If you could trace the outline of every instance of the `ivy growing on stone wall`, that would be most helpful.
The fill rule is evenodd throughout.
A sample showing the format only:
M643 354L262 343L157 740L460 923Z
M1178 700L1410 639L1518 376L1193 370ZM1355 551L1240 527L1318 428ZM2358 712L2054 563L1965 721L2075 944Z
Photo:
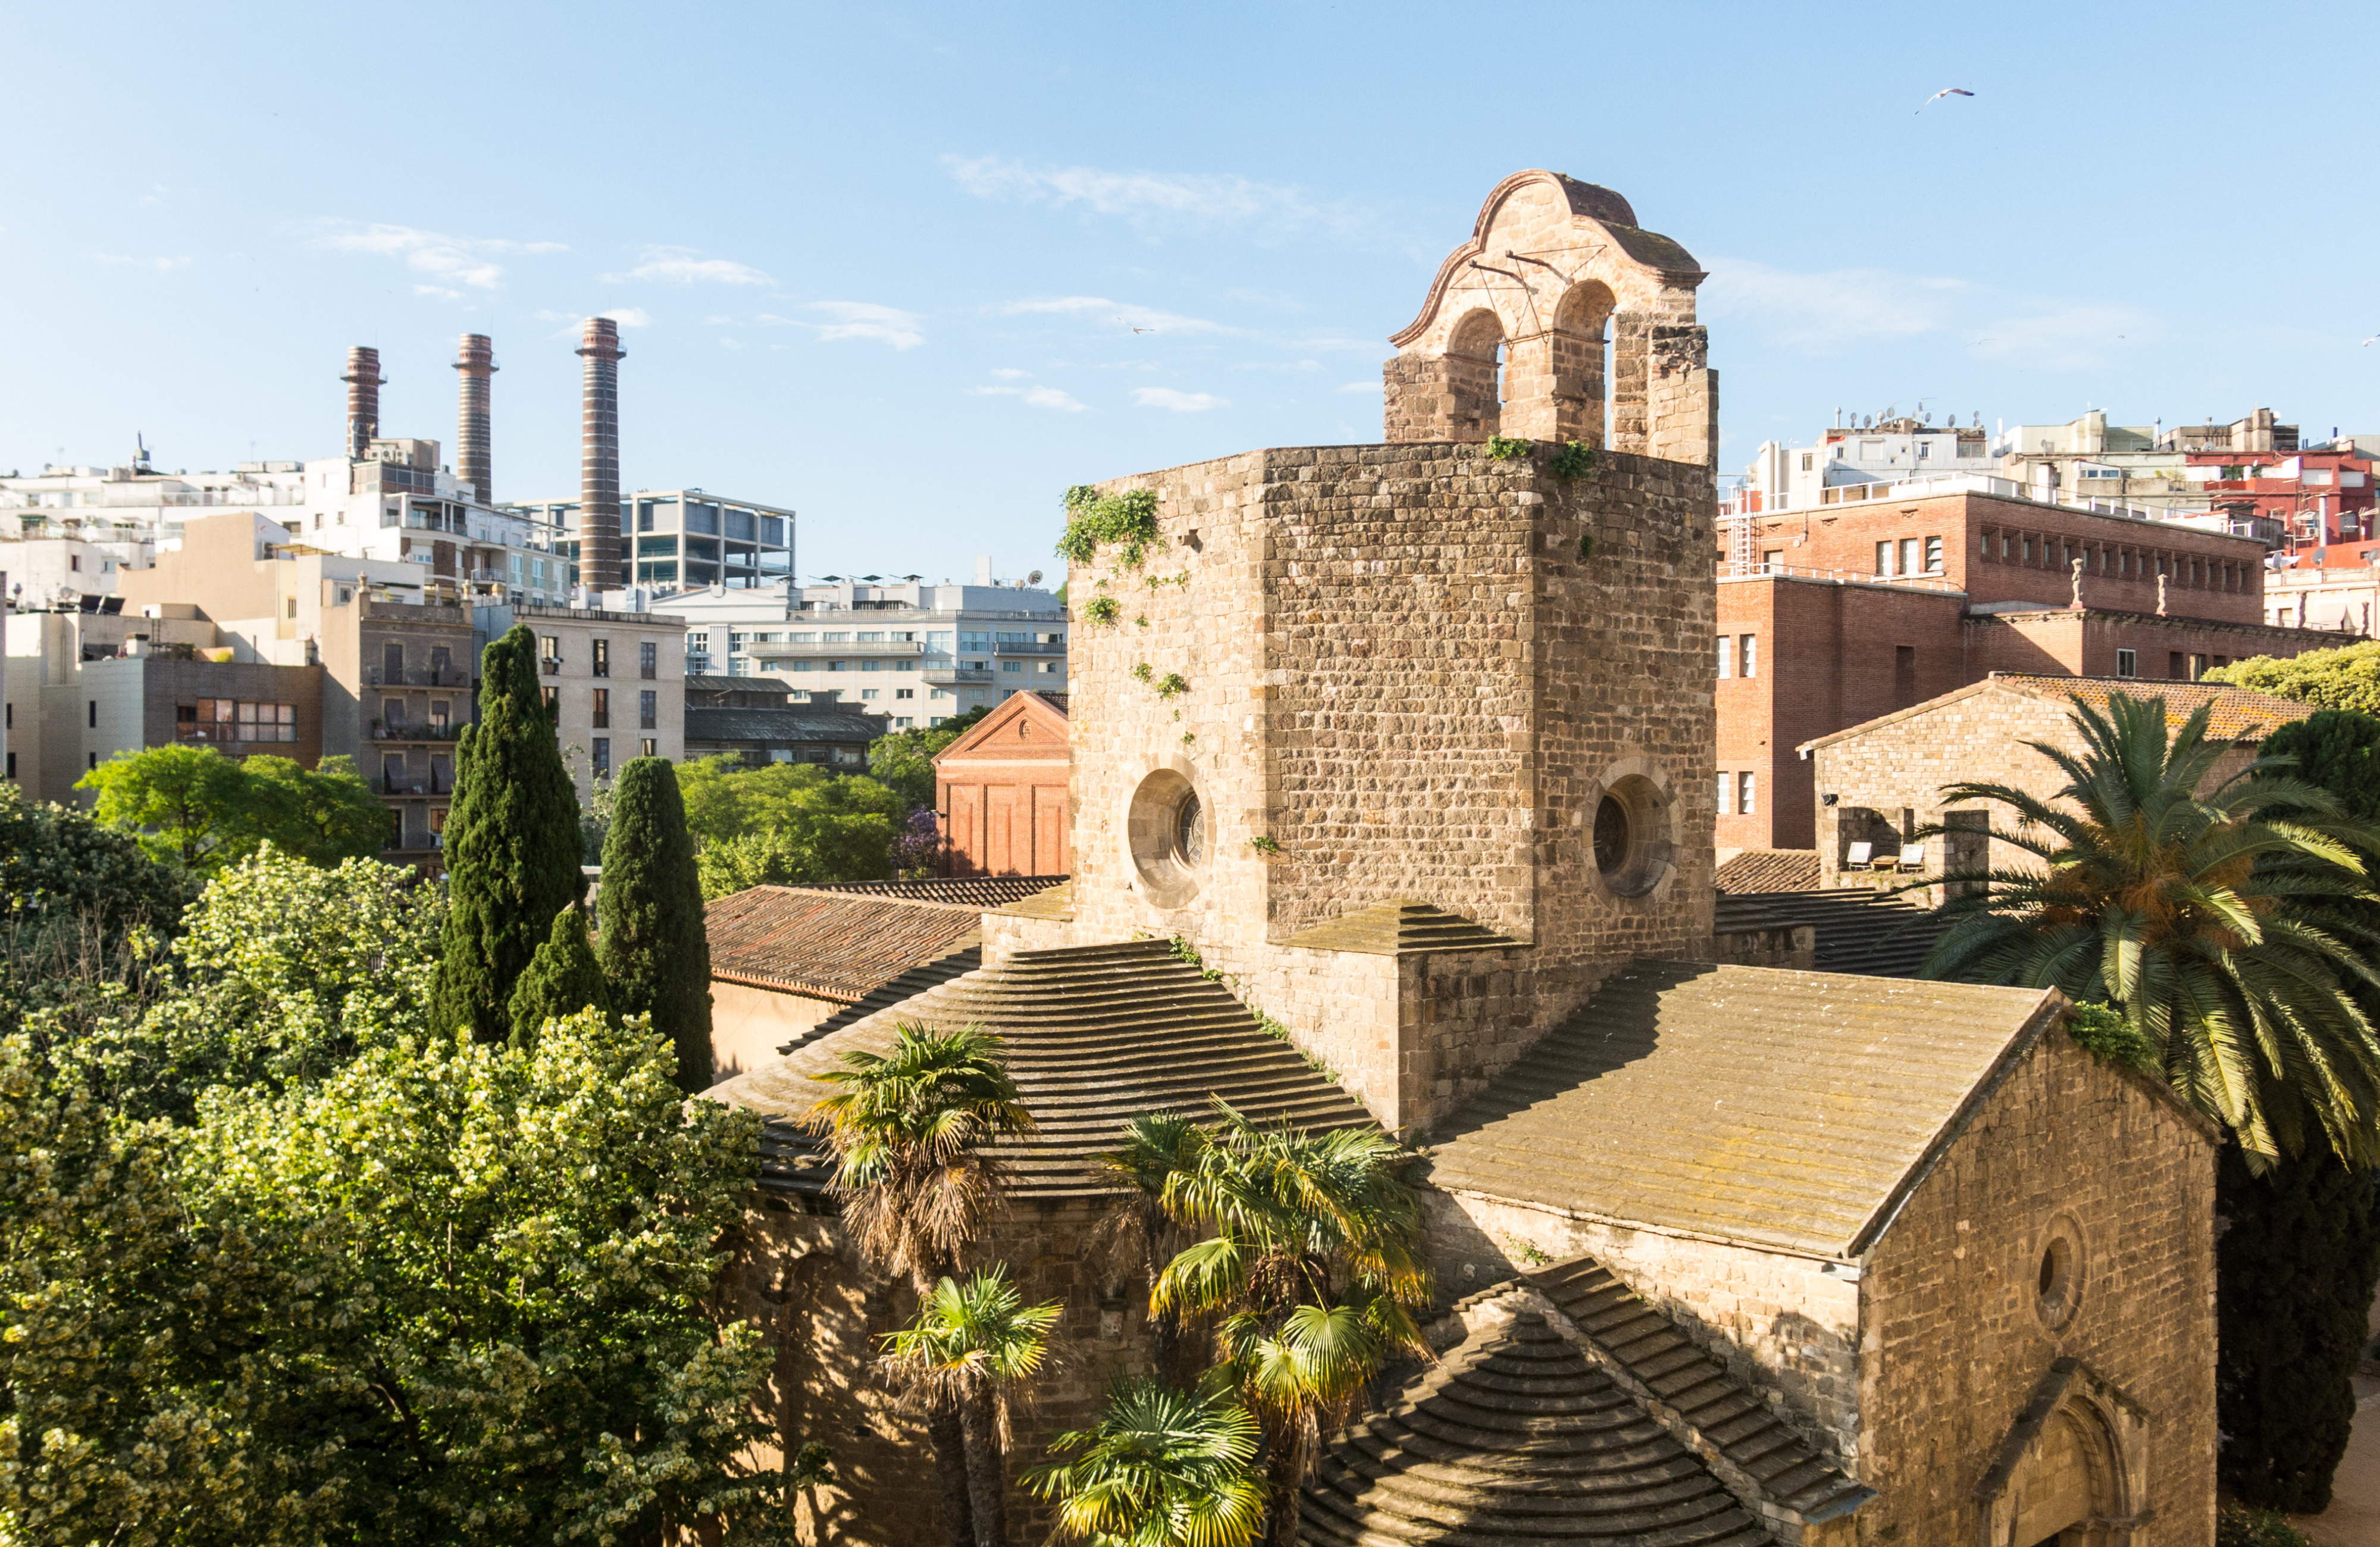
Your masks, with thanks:
M1274 855L1281 852L1281 847L1276 840L1269 834L1261 834L1248 839L1249 847L1264 854Z
M1103 495L1088 485L1070 487L1063 498L1069 520L1055 551L1072 564L1088 564L1103 543L1118 545L1118 562L1123 569L1137 570L1151 549L1165 545L1157 524L1158 498L1153 491L1143 489Z
M1154 689L1160 699L1170 699L1186 692L1190 687L1185 678L1176 673L1168 673L1154 683Z
M1514 460L1527 455L1533 447L1533 441L1524 438L1510 438L1491 435L1486 443L1487 455L1492 459L1501 461Z
M1120 604L1116 599L1111 596L1097 596L1088 603L1086 609L1086 620L1092 624L1102 626L1111 625L1116 622L1120 615Z
M1142 661L1134 667L1130 675L1145 684L1153 682L1153 670L1148 663Z

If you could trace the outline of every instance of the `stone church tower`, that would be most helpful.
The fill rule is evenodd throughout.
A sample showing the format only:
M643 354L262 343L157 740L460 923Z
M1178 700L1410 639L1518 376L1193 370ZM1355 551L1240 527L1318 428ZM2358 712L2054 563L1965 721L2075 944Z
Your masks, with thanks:
M1529 171L1499 186L1388 364L1387 445L1267 449L1101 485L1155 493L1160 542L1134 566L1112 542L1069 577L1078 618L1070 664L1075 857L1071 920L992 920L988 951L1182 935L1394 1130L1416 1129L1477 1091L1622 961L1709 955L1712 900L1713 380L1692 308L1699 270L1677 243L1641 230L1618 194L1550 173ZM1608 319L1620 333L1607 405L1602 335ZM1498 432L1536 444L1499 459L1482 441ZM1559 434L1595 452L1564 456Z

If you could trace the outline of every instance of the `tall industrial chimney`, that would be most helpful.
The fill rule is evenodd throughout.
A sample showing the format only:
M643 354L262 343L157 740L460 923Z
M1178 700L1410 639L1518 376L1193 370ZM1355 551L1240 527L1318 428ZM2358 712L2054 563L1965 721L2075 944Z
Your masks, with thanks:
M347 455L356 461L367 458L370 441L378 434L379 390L382 384L377 349L357 346L348 351L346 373L341 378L348 385L346 427Z
M586 321L577 354L584 359L582 409L582 470L578 531L578 579L581 586L592 591L624 587L621 556L617 378L617 361L624 357L614 320L595 316Z
M491 410L491 377L498 368L493 359L492 340L487 335L467 334L462 335L455 368L460 373L460 400L455 469L459 479L474 487L480 503L492 506Z

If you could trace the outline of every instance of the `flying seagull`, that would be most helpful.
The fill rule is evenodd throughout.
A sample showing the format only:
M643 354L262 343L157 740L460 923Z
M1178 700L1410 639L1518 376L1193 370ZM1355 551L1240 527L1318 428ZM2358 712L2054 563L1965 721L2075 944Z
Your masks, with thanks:
M2367 347L2375 342L2380 342L2380 334L2374 336L2370 337L2363 341L2362 347Z
M1925 106L1929 105L1934 102L1949 96L1973 97L1975 93L1969 90L1958 88L1949 88L1937 92L1926 100L1917 111L1921 115Z

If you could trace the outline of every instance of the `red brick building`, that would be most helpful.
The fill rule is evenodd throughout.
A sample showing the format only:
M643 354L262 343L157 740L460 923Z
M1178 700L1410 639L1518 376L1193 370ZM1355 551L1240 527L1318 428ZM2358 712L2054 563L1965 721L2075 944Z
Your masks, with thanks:
M2265 548L2257 541L2163 521L1968 491L1895 499L1879 484L1873 498L1719 522L1717 675L1718 850L1812 847L1816 840L1813 768L1794 751L1802 744L1977 682L1992 671L2189 681L2209 667L2251 655L2292 655L2325 641L2264 623Z
M945 874L953 876L1062 876L1070 873L1070 756L1065 694L1026 691L1014 693L936 757L939 812L944 835Z

